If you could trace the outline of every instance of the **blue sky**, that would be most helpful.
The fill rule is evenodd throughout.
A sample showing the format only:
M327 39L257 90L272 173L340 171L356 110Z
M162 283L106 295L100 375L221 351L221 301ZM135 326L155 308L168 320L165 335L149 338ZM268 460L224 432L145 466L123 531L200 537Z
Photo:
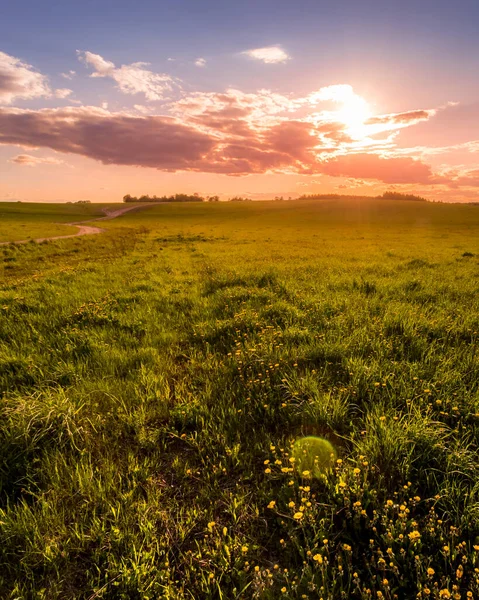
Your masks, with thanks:
M80 61L77 51L87 52L113 64L115 68L140 62L148 63L147 71L167 75L180 83L175 88L176 100L190 95L220 93L231 87L251 95L262 89L289 97L305 98L316 90L339 84L352 86L355 94L367 100L374 114L388 114L419 110L439 110L443 125L440 131L431 123L412 123L425 130L424 137L438 141L444 131L444 146L449 144L446 130L448 113L441 112L448 103L460 103L449 116L459 131L469 131L468 119L478 116L479 86L479 43L477 33L479 6L477 0L356 1L327 2L307 0L293 2L263 0L235 2L225 1L122 1L86 0L82 1L4 2L0 11L0 51L46 76L51 90L69 88L69 97L61 98L54 93L20 94L8 105L31 111L72 105L97 107L116 112L147 104L150 114L167 115L171 95L154 101L115 85L110 76L92 72L93 59ZM285 52L288 60L270 63L245 57L246 50L276 47ZM20 163L9 163L15 144L3 144L0 154L8 163L9 189L15 186L15 179ZM465 156L463 147L450 164L465 164L470 170L476 166L475 157ZM420 143L410 130L395 137L408 138L415 149ZM428 164L442 168L449 163L431 154ZM278 173L283 176L290 172L283 165ZM71 80L61 76L75 70ZM199 57L205 60L203 66L195 64ZM472 122L472 138L466 141L476 141ZM153 175L145 173L149 185ZM86 153L87 160L96 159ZM423 159L413 152L414 159ZM48 149L58 152L51 144ZM306 168L299 175L306 176Z

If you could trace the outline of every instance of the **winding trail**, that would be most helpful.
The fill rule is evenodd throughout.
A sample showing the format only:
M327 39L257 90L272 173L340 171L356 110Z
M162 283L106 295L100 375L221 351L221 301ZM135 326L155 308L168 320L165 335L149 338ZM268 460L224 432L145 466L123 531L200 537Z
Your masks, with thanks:
M14 241L0 242L0 246L12 244L25 244L32 241L39 243L46 241L50 241L66 239L87 235L101 234L106 230L99 227L84 224L93 222L111 220L131 211L144 209L155 204L149 202L149 204L145 204L123 207L119 209L108 208L104 209L105 216L89 219L85 221L66 223L59 223L62 225L77 227L78 229L77 233L66 235L23 240Z

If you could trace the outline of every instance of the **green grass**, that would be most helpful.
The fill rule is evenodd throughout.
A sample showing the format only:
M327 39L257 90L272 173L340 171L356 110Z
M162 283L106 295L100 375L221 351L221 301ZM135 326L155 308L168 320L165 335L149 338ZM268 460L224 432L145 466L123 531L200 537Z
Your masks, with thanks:
M325 201L156 206L104 223L106 234L54 242L0 248L0 598L13 599L132 599L423 598L479 597L479 208L376 200ZM312 434L330 440L338 456L334 468L314 478L291 462L293 441Z
M80 221L98 216L103 216L102 209L106 206L113 206L95 204L89 205L67 204L48 204L0 203L0 242L6 242L74 234L76 229L60 224L71 222Z

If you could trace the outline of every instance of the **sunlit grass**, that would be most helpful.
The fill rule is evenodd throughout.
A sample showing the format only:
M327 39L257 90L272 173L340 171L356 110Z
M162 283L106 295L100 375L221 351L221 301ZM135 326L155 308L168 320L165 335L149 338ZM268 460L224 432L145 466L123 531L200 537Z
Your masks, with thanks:
M1 248L0 331L0 596L7 598L177 598L477 598L479 593L479 475L478 238L479 210L475 207L373 203L247 203L243 205L159 206L106 223L103 235L44 244ZM329 469L297 468L294 441L316 435L329 441L337 454Z

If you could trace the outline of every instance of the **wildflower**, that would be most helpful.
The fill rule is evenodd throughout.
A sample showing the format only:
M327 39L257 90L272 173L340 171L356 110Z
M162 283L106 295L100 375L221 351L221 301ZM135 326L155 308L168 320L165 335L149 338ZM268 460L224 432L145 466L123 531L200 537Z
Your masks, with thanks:
M359 468L355 468L353 471L354 475L358 475L360 474L360 470Z
M265 474L269 474L271 473L271 469L270 468L266 468L264 471Z
M353 549L352 548L351 546L347 544L343 544L343 549L348 552L349 552Z
M435 572L433 568L429 567L427 570L427 572L428 576L432 577L435 573Z
M419 540L420 540L420 534L416 529L408 534L408 536L411 542L415 542Z
M293 516L293 518L297 520L301 520L303 517L304 516L302 512L296 512Z
M246 553L248 551L248 547L244 545L244 546L241 547L241 551L244 553Z
M343 489L348 485L344 482L342 481L338 483L338 487L342 489Z
M389 582L385 577L382 582L384 586L388 586L389 584Z
M286 593L287 590L286 587L282 587L281 590L282 593Z
M323 562L323 558L320 554L316 554L313 556L313 560L317 562L318 564L322 564Z
M309 477L310 475L310 471L308 470L306 470L302 472L302 476L305 477Z
M389 499L386 501L386 505L389 507L392 507L393 505L393 501Z
M207 526L210 531L212 531L214 527L216 524L216 522L212 521L210 522L209 522Z
M451 597L451 596L450 592L446 589L445 588L441 590L440 589L439 596L441 598L450 599Z
M275 507L276 503L277 502L273 500L271 501L270 502L267 507L269 509L273 509Z
M288 505L290 508L294 508L295 507L295 503L292 501L291 502L290 501Z
M258 565L254 567L255 572L259 572L260 568Z

